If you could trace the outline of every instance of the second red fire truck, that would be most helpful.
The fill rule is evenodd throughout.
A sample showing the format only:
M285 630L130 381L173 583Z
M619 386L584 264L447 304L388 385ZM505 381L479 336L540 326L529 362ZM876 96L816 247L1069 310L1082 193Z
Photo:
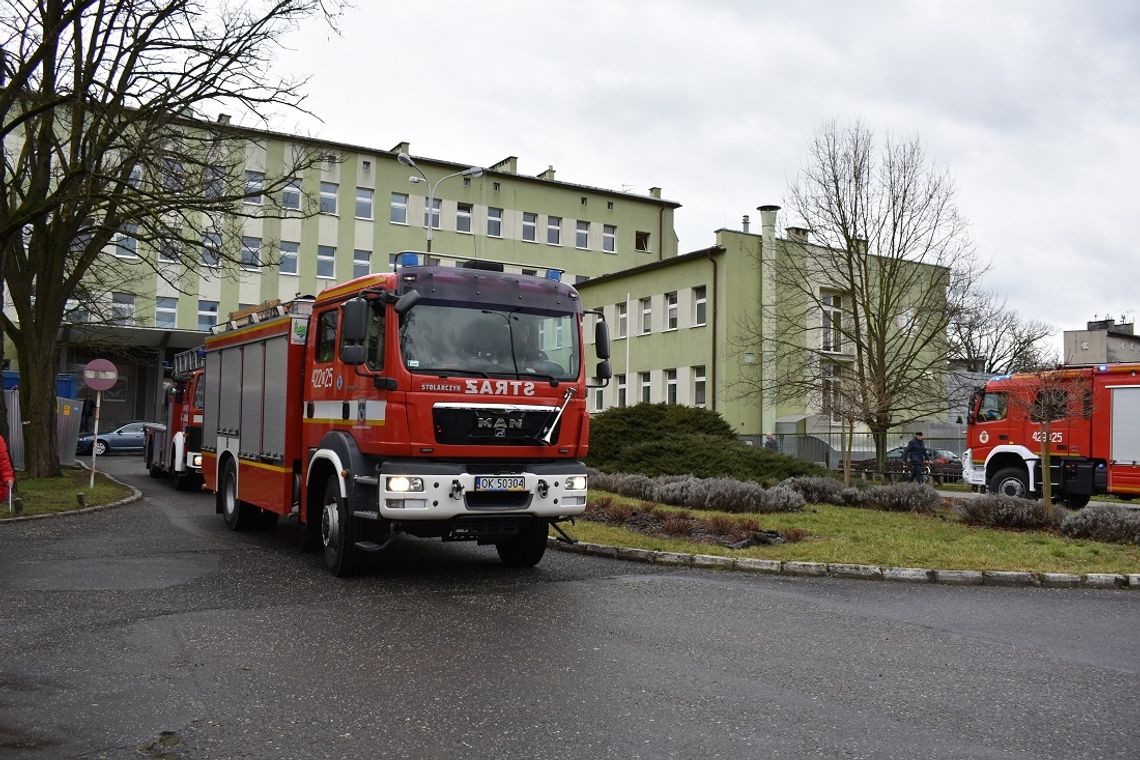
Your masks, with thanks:
M351 573L361 553L379 551L400 534L493 544L504 564L519 567L535 565L545 552L548 528L585 511L588 371L582 334L584 312L576 290L556 279L506 273L482 261L459 267L408 265L389 273L367 275L308 297L270 307L219 326L205 343L203 469L206 487L216 493L216 507L230 527L238 530L273 523L282 515L296 515L304 543L322 550L329 570L338 576ZM601 360L591 373L603 384L610 376L608 331L598 315L594 349Z
M1128 500L1140 495L1140 363L1126 363L1062 369L1045 373L1027 373L993 378L972 397L967 430L968 449L962 462L965 482L991 492L1020 497L1041 497L1043 476L1040 451L1047 445L1050 453L1051 486L1054 497L1074 508L1085 506L1093 495L1107 494Z
M153 424L146 427L144 442L144 462L152 477L170 476L179 491L201 486L201 459L203 387L202 379L204 355L201 348L181 352L175 356L172 376L173 384L167 393L164 424Z

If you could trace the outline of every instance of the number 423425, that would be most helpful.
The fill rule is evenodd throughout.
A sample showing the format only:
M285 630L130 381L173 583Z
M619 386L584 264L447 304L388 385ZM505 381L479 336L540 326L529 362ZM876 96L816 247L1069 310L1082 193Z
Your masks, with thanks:
M1063 432L1051 432L1049 435L1049 442L1055 444L1063 442ZM1032 439L1037 442L1045 441L1046 433L1042 431L1035 431L1032 435Z

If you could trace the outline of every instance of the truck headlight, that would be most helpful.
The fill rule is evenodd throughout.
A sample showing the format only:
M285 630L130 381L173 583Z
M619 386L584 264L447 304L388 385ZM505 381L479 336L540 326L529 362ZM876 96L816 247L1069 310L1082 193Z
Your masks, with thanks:
M566 490L571 491L579 491L586 490L587 486L587 475L571 475L566 478Z
M418 477L396 476L388 476L386 483L386 489L390 492L402 493L411 492L423 492L423 479Z

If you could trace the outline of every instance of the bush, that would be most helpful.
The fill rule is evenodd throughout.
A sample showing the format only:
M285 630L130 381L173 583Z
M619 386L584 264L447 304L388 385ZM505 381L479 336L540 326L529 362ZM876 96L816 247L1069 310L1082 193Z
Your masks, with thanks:
M962 501L963 520L969 524L1003 528L1036 529L1053 527L1046 510L1046 506L1041 500L1032 500L996 495L986 495Z
M934 513L941 506L941 499L932 486L915 483L904 483L892 485L876 486L869 489L861 496L858 506L888 511Z
M701 510L714 510L738 513L763 512L788 512L801 510L806 502L799 493L783 486L767 489L752 481L742 481L730 478L698 478L691 475L649 477L639 474L610 474L591 469L588 471L590 487L632 498Z
M1085 538L1099 541L1140 544L1140 512L1113 505L1098 504L1089 506L1068 516L1062 523L1060 529L1063 534L1075 538Z
M779 485L798 491L807 502L814 503L844 504L842 495L845 488L842 482L832 477L817 477L795 477L787 479Z
M707 435L722 441L737 440L732 427L718 414L708 410L678 405L656 404L638 404L633 406L612 408L600 414L591 416L588 463L592 466L598 467L615 458L633 442L644 440L648 437L659 439L670 438L677 435L697 433Z

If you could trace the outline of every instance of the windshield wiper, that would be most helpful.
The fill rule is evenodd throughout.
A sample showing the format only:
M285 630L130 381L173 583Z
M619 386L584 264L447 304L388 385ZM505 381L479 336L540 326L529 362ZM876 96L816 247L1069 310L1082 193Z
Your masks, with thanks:
M422 368L416 367L412 371L417 373L432 374L444 379L448 378L450 375L475 376L489 378L490 376L486 371L470 369L450 368Z

